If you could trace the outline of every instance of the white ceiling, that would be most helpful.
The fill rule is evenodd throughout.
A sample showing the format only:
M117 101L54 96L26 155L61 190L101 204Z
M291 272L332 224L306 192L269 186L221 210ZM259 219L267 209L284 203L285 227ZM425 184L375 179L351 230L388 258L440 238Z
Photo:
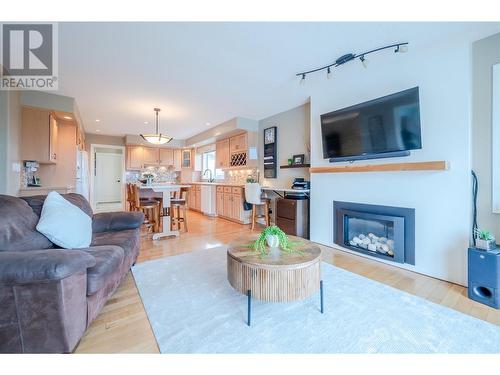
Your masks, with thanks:
M160 129L177 139L183 139L236 116L241 116L258 120L302 104L308 100L308 86L299 86L295 72L324 65L349 52L360 52L395 42L410 41L410 48L454 38L462 38L472 41L500 31L500 23L248 23L59 23L59 94L75 97L87 132L114 135L137 134L154 130L154 106L162 108L160 119Z

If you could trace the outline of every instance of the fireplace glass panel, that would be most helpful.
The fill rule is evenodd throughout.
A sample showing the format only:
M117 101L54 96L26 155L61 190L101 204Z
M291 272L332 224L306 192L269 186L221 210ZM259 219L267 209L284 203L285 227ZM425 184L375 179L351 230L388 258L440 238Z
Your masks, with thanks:
M345 214L344 217L344 245L348 247L352 247L384 255L393 258L394 256L394 222L392 221L375 219L368 219Z

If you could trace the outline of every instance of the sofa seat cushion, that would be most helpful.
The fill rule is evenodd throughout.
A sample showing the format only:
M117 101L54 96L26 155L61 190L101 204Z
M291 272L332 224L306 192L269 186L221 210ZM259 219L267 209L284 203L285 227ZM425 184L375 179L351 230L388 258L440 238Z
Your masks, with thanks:
M121 247L125 253L125 266L126 268L130 267L137 257L139 248L138 242L140 241L139 230L141 229L128 229L130 230L114 231L107 232L93 233L92 239L91 246L114 245Z
M82 250L92 255L96 260L95 266L87 269L87 295L89 296L94 294L111 283L115 283L116 279L121 279L122 273L121 269L124 259L124 250L118 246L108 245L110 246L97 246Z

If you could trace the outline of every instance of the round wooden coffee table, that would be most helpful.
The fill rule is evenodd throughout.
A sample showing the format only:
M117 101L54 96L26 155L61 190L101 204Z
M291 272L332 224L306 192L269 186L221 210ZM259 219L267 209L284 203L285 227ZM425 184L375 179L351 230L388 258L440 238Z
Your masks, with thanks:
M301 253L288 253L280 251L278 255L271 254L264 257L247 247L255 238L250 238L230 244L227 253L227 264L228 280L232 287L241 293L246 294L248 298L248 315L247 324L250 325L251 319L251 298L272 302L285 302L301 300L305 299L320 291L321 303L321 312L323 312L323 288L320 271L321 253L320 248L309 241L289 235L290 240L301 242L296 247Z

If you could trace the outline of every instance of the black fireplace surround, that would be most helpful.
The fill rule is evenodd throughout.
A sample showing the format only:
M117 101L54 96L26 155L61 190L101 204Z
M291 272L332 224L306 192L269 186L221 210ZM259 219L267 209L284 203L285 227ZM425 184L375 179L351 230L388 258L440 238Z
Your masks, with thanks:
M334 213L334 243L342 247L368 255L395 262L415 265L415 209L398 207L363 204L347 202L333 201Z

